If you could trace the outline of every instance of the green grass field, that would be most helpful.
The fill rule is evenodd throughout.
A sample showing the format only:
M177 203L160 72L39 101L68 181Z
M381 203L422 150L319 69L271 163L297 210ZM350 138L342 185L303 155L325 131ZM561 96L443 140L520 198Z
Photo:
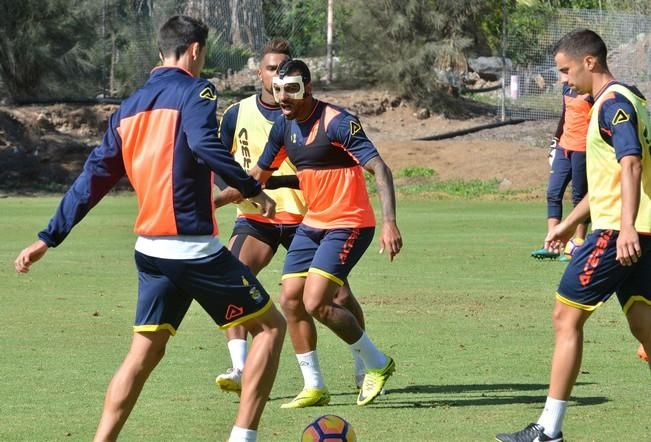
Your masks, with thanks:
M259 441L297 441L304 425L320 414L335 413L351 421L360 441L490 441L497 432L517 430L537 418L545 397L553 335L550 318L554 292L564 264L534 261L527 255L541 244L545 222L543 202L443 200L432 201L400 200L398 220L406 243L396 262L390 263L373 244L351 276L351 285L365 309L370 337L397 360L397 372L387 385L388 393L368 407L356 407L351 356L346 346L329 331L320 326L319 352L333 402L328 407L283 411L279 405L296 394L303 384L289 340L284 347L279 374L261 423ZM108 197L78 226L63 245L53 250L26 275L15 275L12 262L19 251L34 240L55 209L58 197L0 199L1 306L0 311L0 441L61 441L92 439L108 381L129 347L136 295L136 275L133 257L135 199L128 195ZM224 338L201 309L193 305L176 337L172 338L164 360L152 376L121 436L124 441L210 441L227 439L237 407L236 397L216 390L213 377L230 365ZM637 345L628 330L616 300L611 300L588 322L583 366L563 430L570 441L644 441L651 435L649 369L634 356ZM276 299L283 253L260 277ZM223 239L229 234L234 210L227 208L219 211Z

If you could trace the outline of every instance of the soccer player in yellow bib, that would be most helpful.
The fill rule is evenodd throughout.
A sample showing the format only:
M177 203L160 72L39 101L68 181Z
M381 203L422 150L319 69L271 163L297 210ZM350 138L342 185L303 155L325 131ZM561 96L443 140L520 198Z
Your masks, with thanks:
M307 209L302 193L298 188L298 180L294 166L288 161L284 161L266 184L266 190L276 202L276 216L272 219L261 216L259 209L243 198L239 191L218 181L221 191L214 201L217 207L233 202L238 202L237 218L228 247L234 255L251 269L252 273L256 275L267 266L275 254L279 245L288 248ZM230 148L235 160L247 171L256 165L268 139L269 132L276 118L283 115L275 100L272 88L272 81L280 64L291 57L289 41L282 39L273 39L263 47L258 74L262 87L260 94L255 94L230 106L223 115L220 127L220 137L223 143ZM241 387L241 377L247 353L247 333L244 327L234 326L226 330L232 367L216 378L216 384L224 391L240 392ZM362 310L346 282L338 292L334 301L350 310L363 329L365 324ZM320 376L320 367L314 355L297 355L308 385ZM353 352L356 387L361 387L365 373L365 366L358 353Z
M555 346L552 359L549 391L544 409L538 421L515 433L496 435L499 441L522 442L545 441L563 441L562 424L569 398L581 366L584 324L595 310L615 292L626 317L631 331L647 351L651 350L651 217L651 123L644 98L637 89L617 82L608 69L606 45L598 34L588 29L578 29L564 36L554 48L555 62L560 72L568 75L569 85L579 93L588 93L594 97L587 137L587 164L588 194L560 224L550 231L545 241L545 248L556 251L570 239L577 225L590 216L594 229L570 262L558 287L553 315Z

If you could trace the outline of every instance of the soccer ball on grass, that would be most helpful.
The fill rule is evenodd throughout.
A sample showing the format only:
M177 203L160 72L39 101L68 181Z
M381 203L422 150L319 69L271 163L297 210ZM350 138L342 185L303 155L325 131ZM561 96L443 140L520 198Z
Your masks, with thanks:
M301 440L303 442L356 442L356 436L352 427L347 421L340 417L335 415L325 415L317 418L313 421L304 429Z

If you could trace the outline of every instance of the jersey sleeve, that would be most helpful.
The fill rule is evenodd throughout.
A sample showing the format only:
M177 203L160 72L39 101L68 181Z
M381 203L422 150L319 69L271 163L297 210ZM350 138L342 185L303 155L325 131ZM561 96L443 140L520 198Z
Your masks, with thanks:
M642 152L642 148L638 137L637 124L637 116L634 107L625 97L620 94L615 94L613 98L606 99L601 106L599 122L599 128L602 138L615 149L615 155L619 162L624 156L631 155L641 156Z
M224 113L221 122L219 130L219 136L223 144L229 149L231 153L235 152L236 147L234 143L236 125L239 112L239 102L228 107Z
M561 116L560 116L556 131L555 130L554 138L559 141L563 133L563 129L565 124L566 104L566 100L565 96L569 94L571 90L567 82L562 82L562 96L563 94L562 107Z
M327 129L327 135L330 140L342 146L351 153L356 160L363 166L370 160L379 155L378 151L366 135L357 117L347 112L343 112L339 115L337 115Z
M38 233L38 237L50 247L55 247L64 241L75 225L80 222L91 209L95 206L126 173L122 156L122 148L121 139L117 130L119 122L118 111L109 118L109 127L103 138L102 143L91 152L84 165L82 172L72 184L62 199L54 215L45 229Z
M284 117L280 117L275 121L269 134L269 138L259 159L257 165L263 170L275 170L279 168L283 161L288 157L284 145L284 136L286 120Z
M241 192L244 197L250 197L259 194L261 190L259 183L247 174L234 159L229 150L221 141L218 135L218 126L216 114L217 102L217 96L213 85L205 80L199 80L189 91L182 106L181 117L181 124L190 148L198 159L202 161L223 179L225 183Z

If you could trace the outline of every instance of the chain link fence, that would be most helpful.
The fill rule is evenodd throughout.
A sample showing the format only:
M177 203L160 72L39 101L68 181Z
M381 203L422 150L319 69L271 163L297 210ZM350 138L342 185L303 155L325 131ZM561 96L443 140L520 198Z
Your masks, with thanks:
M294 56L301 57L316 55L325 55L326 15L326 1L310 1L309 14L305 13L305 2L249 0L188 0L184 1L146 0L137 0L132 11L132 17L123 17L119 27L131 21L129 33L134 37L120 45L118 34L104 35L104 59L109 64L103 68L102 88L104 96L125 96L146 80L150 69L158 62L155 35L158 28L167 17L176 14L185 14L202 20L210 29L207 58L203 76L214 79L220 89L251 87L256 83L255 64L265 43L271 38L280 37L286 38L291 42ZM102 13L103 23L107 23L107 17L121 17L120 6L105 0Z
M595 10L558 10L548 21L545 27L538 34L525 39L511 33L507 32L507 68L503 91L497 93L498 116L503 111L507 118L539 119L558 118L562 109L561 87L551 51L554 45L563 35L577 28L589 28L600 34L608 47L608 64L611 71L619 81L637 86L647 98L651 98L651 16L636 15Z
M38 96L28 95L27 100L83 97L122 97L128 95L145 82L150 71L158 62L156 32L165 19L174 14L186 14L200 19L210 27L209 48L204 75L216 83L220 91L251 89L257 84L256 61L265 42L274 37L285 37L291 42L294 56L306 59L316 79L325 78L327 0L79 0L93 29L92 44L85 55L86 71L74 79L46 77L47 87L38 89ZM552 47L561 36L577 27L587 27L596 30L604 39L609 49L609 66L618 79L636 86L651 99L651 16L636 15L596 10L557 10L553 15L541 18L536 28L513 29L516 25L510 23L505 47L507 67L502 89L482 96L492 104L496 102L498 116L529 119L556 118L561 110L561 89L551 53ZM335 26L348 17L338 17L335 9ZM501 69L494 79L499 86Z

